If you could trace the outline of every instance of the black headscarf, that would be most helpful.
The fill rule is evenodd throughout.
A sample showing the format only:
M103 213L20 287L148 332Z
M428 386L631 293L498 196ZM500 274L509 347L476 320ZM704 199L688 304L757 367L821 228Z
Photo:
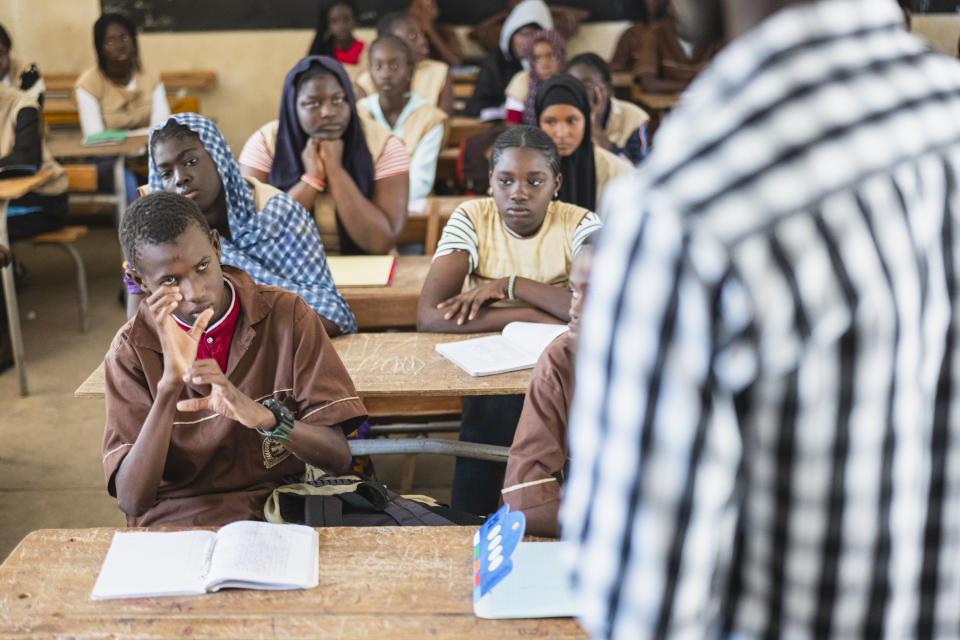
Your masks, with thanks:
M538 125L543 111L550 106L557 104L571 105L582 113L585 121L583 138L577 149L569 156L560 158L563 181L558 196L559 200L577 205L593 211L596 207L597 187L593 144L592 140L589 99L585 87L579 80L568 74L557 74L539 85L536 93L534 107Z
M308 137L299 124L296 108L297 80L313 65L319 65L334 75L338 80L350 105L350 121L342 138L344 144L342 164L347 173L351 176L361 193L368 199L372 197L374 182L374 166L356 110L356 102L349 79L341 64L333 59L325 56L307 56L299 61L287 74L283 85L279 117L279 124L272 166L268 178L268 183L286 192L298 182L304 171L301 154ZM363 253L343 229L338 213L337 221L342 253Z

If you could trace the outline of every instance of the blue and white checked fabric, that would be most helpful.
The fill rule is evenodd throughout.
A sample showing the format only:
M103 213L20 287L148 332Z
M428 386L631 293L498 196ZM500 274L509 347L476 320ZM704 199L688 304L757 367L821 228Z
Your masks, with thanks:
M901 11L892 0L818 0L791 2L727 46L694 82L658 132L655 147L639 172L609 189L600 211L607 221L596 253L580 344L570 430L572 466L562 509L562 535L571 541L585 627L596 637L643 638L951 638L960 638L960 139L960 65L905 32Z
M334 323L345 333L357 332L357 325L354 315L335 287L322 242L311 215L287 193L280 193L270 198L262 210L256 211L250 188L242 177L239 167L221 133L209 119L194 113L180 113L169 116L199 135L202 144L215 164L224 187L231 238L221 237L222 262L245 270L258 283L279 287L297 294L314 310ZM151 154L149 170L150 191L163 191L162 184ZM153 129L152 135L162 127L162 123Z

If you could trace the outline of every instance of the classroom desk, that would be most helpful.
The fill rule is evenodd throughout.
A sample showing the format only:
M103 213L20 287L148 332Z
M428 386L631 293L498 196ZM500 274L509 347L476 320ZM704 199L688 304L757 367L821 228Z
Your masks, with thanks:
M449 180L458 181L457 168L457 162L460 151L458 147L447 147L440 150L438 156L438 160L436 174L436 179L444 181Z
M482 121L477 118L460 116L455 116L448 119L448 133L445 144L446 147L459 147L460 143L471 136L487 130L493 125L492 121ZM471 92L466 97L472 96L472 87Z
M28 393L24 356L24 349L12 265L6 268L0 269L8 321L8 329L11 340L15 366L18 373L20 394L25 397ZM42 170L31 176L4 179L0 180L0 244L10 249L10 244L7 226L7 203L23 196L52 178L53 174L50 170Z
M632 95L632 100L645 109L660 112L665 112L671 110L679 100L682 94L677 93L648 93L640 91L638 87L634 87Z
M415 328L417 321L417 308L420 292L430 267L431 256L398 256L391 285L385 287L355 286L340 287L339 291L355 315L360 330L366 330L396 328Z
M463 340L490 334L472 334L468 335L429 333L396 332L392 333L359 333L334 338L333 343L362 399L399 399L415 397L458 397L468 395L496 395L525 393L531 379L532 369L478 377L471 376L435 351L435 346L439 343ZM75 398L104 398L104 365L101 363L75 391Z
M582 638L587 636L573 618L484 620L472 614L472 539L475 527L348 527L320 529L320 585L314 589L294 591L227 590L207 595L94 601L89 596L116 528L35 530L24 538L0 567L0 637L65 637L84 639L111 637L164 638L416 638L517 637Z
M114 173L115 199L118 212L118 219L122 219L125 212L127 198L124 171L124 158L141 156L145 154L148 140L148 135L139 135L129 136L122 142L98 145L82 145L82 136L73 134L50 135L47 139L47 144L53 157L57 159L75 159L91 157L114 157Z

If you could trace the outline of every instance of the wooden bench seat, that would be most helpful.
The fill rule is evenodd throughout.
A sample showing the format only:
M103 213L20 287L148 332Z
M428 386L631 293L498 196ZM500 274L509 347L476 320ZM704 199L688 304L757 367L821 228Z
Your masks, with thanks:
M160 76L165 87L168 92L192 91L205 91L215 88L217 81L217 72L212 70L188 70L184 71L171 71L161 72ZM72 93L79 74L75 73L64 73L54 74L44 73L43 78L47 93Z

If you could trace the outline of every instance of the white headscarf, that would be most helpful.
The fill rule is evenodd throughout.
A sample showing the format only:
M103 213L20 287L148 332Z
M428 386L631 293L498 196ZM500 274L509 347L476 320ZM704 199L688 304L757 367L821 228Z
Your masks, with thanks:
M522 0L511 12L505 21L501 31L499 43L502 53L508 58L514 57L510 50L510 41L515 32L526 25L533 23L538 25L541 30L549 30L555 28L549 8L543 0Z

